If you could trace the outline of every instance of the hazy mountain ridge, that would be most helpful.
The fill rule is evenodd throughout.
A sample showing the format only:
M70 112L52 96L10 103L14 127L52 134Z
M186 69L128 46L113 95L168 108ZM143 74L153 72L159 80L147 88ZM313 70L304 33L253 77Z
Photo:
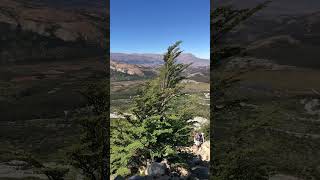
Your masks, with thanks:
M21 61L53 59L84 57L87 55L94 56L103 55L107 45L106 30L105 24L107 19L100 13L96 13L83 10L65 10L43 5L29 1L19 0L12 1L10 0L2 0L0 3L0 24L2 51L0 54L0 63Z
M133 64L145 66L157 66L162 64L163 62L163 58L162 60L163 55L159 54L153 54L149 53L143 54L133 53L135 54L119 53L111 53L111 59L120 62L129 64ZM210 62L210 61L206 59L202 59L197 57L192 54L188 53L183 53L177 58L178 62L186 64L191 63L193 64L190 66L196 67L209 66Z
M256 16L247 21L233 31L227 39L232 39L237 38L237 40L242 40L239 42L250 43L260 39L267 38L274 36L278 36L289 35L296 39L303 40L311 40L310 37L313 36L318 36L320 35L319 31L320 27L320 11L319 11L299 16L283 16L276 19L268 19L260 16ZM264 30L268 29L268 31ZM320 40L318 43L320 44Z
M86 7L86 8L90 7L107 6L107 1L103 0L67 0L69 1L63 0L31 0L32 2L36 2L36 3L49 5L54 6L73 6L73 8L81 7L82 8Z
M48 7L66 10L74 10L72 11L78 10L90 12L94 13L98 13L106 18L107 11L109 10L107 1L103 0L56 0L29 0L29 2L31 2L40 6L48 6ZM23 0L18 0L21 1Z
M110 63L110 67L111 75L110 73L111 80L115 81L122 80L131 80L144 79L148 78L153 77L159 73L158 64L151 67L149 63L146 67L146 65L125 63L118 60L111 60ZM208 83L210 79L210 67L208 66L192 66L188 68L187 68L184 74L187 78L187 79L194 80L200 82L204 82Z
M30 31L40 34L38 35L48 36L52 35L62 40L67 41L75 41L78 39L82 38L87 41L91 41L94 43L99 43L102 47L103 45L104 36L102 30L105 29L103 24L100 24L104 19L101 17L88 14L74 11L66 11L48 7L34 7L30 4L27 6L23 3L16 1L10 2L12 1L4 0L0 2L0 22L5 23L12 26L12 28L20 28L25 31Z
M304 0L306 1L298 0L274 0L264 9L257 13L257 15L267 16L269 18L274 18L275 16L284 15L301 15L311 13L315 11L318 11L320 6L320 1L316 0ZM211 3L211 6L215 7L225 5L231 5L240 8L248 8L256 6L259 3L265 2L267 0L215 0L214 3Z
M304 1L293 0L291 1L283 0L276 1L273 1L266 7L235 29L225 38L223 42L244 46L248 47L247 55L254 57L266 59L270 59L281 65L286 65L310 68L320 68L320 63L317 59L320 55L319 49L320 47L320 1L310 0L308 4ZM244 8L253 7L264 0L251 1L247 0L242 1L234 0L226 1L216 0L216 7L224 4L230 4L236 7Z
M296 16L289 17L284 18L278 22L274 22L274 24L264 28L269 29L267 33L254 33L254 28L253 21L251 21L252 24L247 25L248 29L246 34L243 30L242 34L245 36L252 35L256 37L252 39L247 39L250 44L250 53L255 56L260 57L273 59L280 64L293 65L303 67L320 68L320 63L317 58L320 56L319 47L320 49L320 12L314 12L309 14L296 17ZM263 20L260 20L259 24L263 25ZM259 21L255 20L256 25ZM259 32L265 32L264 30ZM238 40L244 42L246 41ZM303 56L303 60L301 59Z

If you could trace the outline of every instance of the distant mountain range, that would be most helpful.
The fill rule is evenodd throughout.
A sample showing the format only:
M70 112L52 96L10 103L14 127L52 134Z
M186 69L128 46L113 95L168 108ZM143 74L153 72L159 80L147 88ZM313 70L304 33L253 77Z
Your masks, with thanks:
M243 23L226 37L223 42L230 44L235 44L248 47L247 55L254 57L269 59L281 65L286 65L311 68L320 68L320 62L317 57L320 57L320 0L307 0L303 1L299 0L274 0L265 8ZM215 0L215 8L224 5L232 5L239 8L248 8L253 7L265 0Z
M136 53L132 54L122 53L111 53L111 60L124 63L137 65L146 66L157 66L163 64L163 55L159 54L149 54L151 53L144 54L140 54ZM202 59L197 57L190 53L183 53L177 58L178 62L186 64L192 63L191 67L198 67L209 66L210 62L208 59Z
M110 67L111 73L111 80L117 81L120 80L126 80L143 79L153 77L158 73L158 68L163 62L163 54L154 54L148 53L140 54L136 53L132 54L122 53L111 53ZM211 62L207 59L202 59L197 57L192 54L188 53L182 53L177 59L179 63L187 64L192 63L190 67L184 72L187 77L192 80L203 82L209 82L210 68L209 66Z
M112 81L131 80L146 79L154 77L159 73L159 70L157 65L153 66L147 65L149 66L141 65L124 63L124 62L115 61L111 60L110 63L110 77ZM208 66L191 66L184 71L184 74L188 79L200 82L206 82L208 83L210 79L210 67Z
M106 12L107 6L108 5L107 0L28 0L34 3L41 4L47 6L58 8L67 9L83 9L90 10L98 12Z
M273 0L267 7L258 13L258 14L267 16L270 18L274 18L274 16L285 15L301 15L311 13L319 10L320 5L320 1L318 0ZM213 0L215 1L211 4L213 8L218 6L225 5L230 5L241 8L248 8L256 6L259 3L265 2L267 0Z

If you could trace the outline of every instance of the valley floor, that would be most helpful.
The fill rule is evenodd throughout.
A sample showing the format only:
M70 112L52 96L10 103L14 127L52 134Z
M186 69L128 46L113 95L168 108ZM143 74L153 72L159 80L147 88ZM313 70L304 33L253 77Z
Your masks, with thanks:
M71 146L79 141L79 137L80 131L78 125L72 120L75 113L82 111L81 108L86 106L86 101L79 92L87 83L92 82L105 77L105 68L102 57L95 58L47 62L8 65L0 67L0 179L19 179L28 177L43 178L45 175L33 174L31 169L18 159L16 154L26 153L30 154L40 162L52 164L69 164L65 153L71 150ZM73 179L73 175L70 175L69 179Z
M265 157L258 157L265 160L267 164L272 166L279 175L274 176L270 179L307 179L311 178L316 179L320 178L319 164L320 164L320 105L320 71L316 70L295 68L290 70L252 70L240 76L241 82L228 92L228 96L234 98L244 98L247 100L241 105L252 108L259 114L250 113L241 120L244 123L260 124L262 128L251 134L254 138L249 143L263 153ZM216 122L215 129L219 135L219 140L223 141L228 139L230 127L240 122L226 121L224 122Z

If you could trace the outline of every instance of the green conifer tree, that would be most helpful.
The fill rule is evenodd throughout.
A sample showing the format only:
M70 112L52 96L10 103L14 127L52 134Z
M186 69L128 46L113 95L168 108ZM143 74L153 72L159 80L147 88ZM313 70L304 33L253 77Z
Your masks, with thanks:
M139 95L134 98L132 111L134 116L127 116L125 120L112 120L111 125L111 173L119 175L126 175L134 173L130 168L136 168L143 165L145 166L148 160L153 161L164 158L175 158L178 154L177 147L189 145L192 125L188 120L192 117L190 113L186 111L183 106L178 110L172 107L173 102L185 95L180 91L183 87L180 82L185 78L182 73L189 65L177 63L177 57L183 52L179 49L180 41L169 47L163 59L165 64L160 68L160 73L157 78L147 82L140 90Z
M109 89L108 80L102 80L101 82L93 83L88 84L85 89L81 92L88 102L88 107L90 107L92 112L89 114L78 119L82 131L82 135L79 142L71 153L70 152L71 163L73 166L81 170L84 175L92 180L107 179L108 169L105 164L108 164L109 144L109 131L108 127L109 119L109 107L110 105L108 100L109 94Z

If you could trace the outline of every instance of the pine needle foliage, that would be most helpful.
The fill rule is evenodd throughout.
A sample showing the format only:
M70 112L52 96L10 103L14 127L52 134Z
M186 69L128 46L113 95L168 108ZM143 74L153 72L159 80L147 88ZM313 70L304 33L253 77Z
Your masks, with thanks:
M72 152L69 153L71 164L75 167L81 170L82 174L91 180L106 179L108 172L108 168L106 168L107 161L108 157L109 141L108 143L109 130L108 126L109 122L109 107L110 105L108 100L109 94L109 89L108 80L103 80L100 82L92 83L88 84L84 90L80 93L87 99L88 104L88 108L91 108L91 113L88 114L77 119L81 128L81 135L79 143L75 147Z
M118 175L127 175L136 173L132 170L141 166L146 166L147 162L153 162L165 158L175 158L178 154L177 147L190 145L190 139L192 124L188 121L193 115L185 110L183 106L178 110L173 105L176 100L184 95L181 91L183 87L180 82L186 78L181 74L190 64L183 64L177 63L177 58L182 52L179 47L182 41L178 41L168 48L163 57L164 63L161 67L159 75L154 79L149 81L139 90L138 94L133 101L132 116L126 116L126 120L120 119L113 119L111 122L111 173Z

